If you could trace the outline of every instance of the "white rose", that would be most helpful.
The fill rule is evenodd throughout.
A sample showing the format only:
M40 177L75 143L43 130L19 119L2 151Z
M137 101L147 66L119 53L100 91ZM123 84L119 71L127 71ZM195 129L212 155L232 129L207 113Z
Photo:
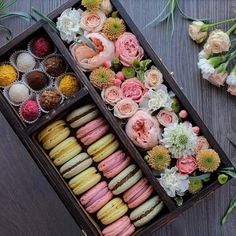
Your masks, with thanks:
M197 42L197 43L201 43L207 38L208 32L203 30L202 31L202 26L204 26L204 23L200 21L193 21L189 26L188 33L189 31L189 35L192 39L193 40Z

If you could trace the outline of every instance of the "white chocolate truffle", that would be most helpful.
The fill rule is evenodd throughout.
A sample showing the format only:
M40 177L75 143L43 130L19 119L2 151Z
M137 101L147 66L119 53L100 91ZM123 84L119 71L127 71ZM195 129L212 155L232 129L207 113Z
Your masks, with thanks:
M22 52L24 53L21 53L17 56L16 63L17 68L22 72L27 72L31 70L35 67L36 63L36 62L35 58L28 53L26 52Z
M26 100L27 100L30 94L30 92L28 88L23 84L15 84L11 86L9 90L9 97L12 102L17 103L21 103Z

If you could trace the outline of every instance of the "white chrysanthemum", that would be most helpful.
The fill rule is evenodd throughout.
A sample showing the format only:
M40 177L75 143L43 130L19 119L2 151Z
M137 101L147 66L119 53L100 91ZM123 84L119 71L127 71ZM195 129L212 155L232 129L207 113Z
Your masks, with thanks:
M236 86L236 75L232 72L231 72L226 81L227 84L230 85Z
M178 124L174 123L165 128L162 136L161 142L171 153L174 158L186 157L194 154L194 150L197 143L197 136L193 131L192 125L184 123L182 123Z
M161 85L159 89L158 90L154 90L150 89L142 98L139 105L140 105L140 108L153 112L161 108L171 109L172 101L172 100L169 94L168 93L167 88L165 85Z
M202 59L207 59L211 56L208 54L203 50L201 52L200 50L198 57L199 61Z
M198 63L198 67L201 71L202 75L204 79L208 80L209 76L215 72L215 68L211 65L207 59L203 58L204 59L200 59Z
M61 39L69 43L78 39L78 33L79 35L81 31L80 22L82 11L81 9L78 10L69 8L71 9L66 9L57 20L57 28L60 32Z
M173 167L170 169L165 169L165 172L161 174L161 179L160 177L159 181L161 185L169 196L171 197L175 197L176 195L183 196L186 191L188 190L190 181L189 180L188 175L184 175L179 173L178 174L177 167Z

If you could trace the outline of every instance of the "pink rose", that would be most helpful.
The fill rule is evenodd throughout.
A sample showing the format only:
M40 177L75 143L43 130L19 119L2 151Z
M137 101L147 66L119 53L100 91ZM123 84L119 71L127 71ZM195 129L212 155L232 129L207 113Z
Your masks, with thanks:
M210 75L208 79L209 82L214 85L218 87L223 86L228 76L228 73L227 72L223 73L224 72L220 73L215 73Z
M90 32L98 32L102 30L104 24L106 19L106 15L101 10L97 10L99 11L93 12L86 11L82 13L80 24L82 29L85 31Z
M177 164L176 165L178 169L181 174L190 174L197 169L197 163L195 158L191 156L187 156L189 157L182 157L177 160Z
M202 136L199 136L197 139L197 143L195 147L195 153L198 153L199 151L208 149L210 146L206 138Z
M129 119L127 124L126 125L126 131L127 135L135 145L143 150L149 150L158 145L160 139L161 133L160 126L159 128L159 123L156 118L152 117L150 114L145 111L141 110L139 110Z
M165 127L169 126L169 125L174 123L178 123L178 119L177 115L173 112L163 109L161 110L160 110L156 117L158 119L159 123Z
M132 33L126 32L120 36L115 43L116 56L120 58L121 63L125 66L131 66L133 62L135 59L140 60L141 60L144 55L144 51L142 47L140 46L138 41L136 37Z
M145 87L149 88L150 89L157 89L163 82L163 76L162 74L157 68L153 67L151 69L146 71L145 73L144 80Z
M84 42L80 44L76 43L75 43L70 46L70 50L72 54L72 55L80 67L83 71L91 71L103 65L104 62L109 60L110 62L114 57L114 43L103 36L102 34L98 33L91 33L86 36L88 37L96 47L96 52L92 49L85 43Z
M120 88L121 87L113 86L109 86L111 87L104 88L101 93L102 98L104 102L113 106L122 99L122 92Z
M227 91L227 93L228 91L231 95L236 96L236 86L234 85L229 85Z
M136 102L140 102L140 101L142 97L148 90L138 79L134 78L130 79L128 79L121 85L121 89L125 98L130 98Z
M115 116L121 119L129 118L131 117L137 112L138 108L138 104L131 99L127 98L120 101L114 106L114 116Z

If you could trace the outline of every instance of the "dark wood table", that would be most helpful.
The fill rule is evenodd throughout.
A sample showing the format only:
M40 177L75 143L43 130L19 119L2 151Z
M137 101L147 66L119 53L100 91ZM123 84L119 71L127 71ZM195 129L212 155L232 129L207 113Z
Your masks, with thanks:
M81 235L80 230L56 194L8 124L4 117L0 113L0 232L0 236L14 236L27 235L54 236ZM200 75L196 65L199 49L188 37L187 32L188 22L181 17L179 13L175 15L175 30L173 39L169 39L165 31L165 24L157 27L152 27L142 30L144 34L157 53L174 73L176 79L183 90L221 145L235 164L236 158L236 148L227 140L227 135L233 128L236 132L236 98L228 95L224 89L219 89L212 86L200 79ZM219 221L227 207L230 200L236 193L236 181L232 181L210 196L196 205L170 224L154 234L160 236L200 236L232 236L236 235L236 210L224 226L220 226ZM208 17L219 20L233 16L232 6L236 5L235 0L179 0L183 8L188 14L197 17ZM167 0L120 0L136 23L141 29L156 16ZM10 9L20 11L30 11L32 5L44 13L48 13L67 0L20 0ZM4 22L5 25L10 26L15 35L30 25L19 19L11 19ZM6 42L0 33L0 47Z

